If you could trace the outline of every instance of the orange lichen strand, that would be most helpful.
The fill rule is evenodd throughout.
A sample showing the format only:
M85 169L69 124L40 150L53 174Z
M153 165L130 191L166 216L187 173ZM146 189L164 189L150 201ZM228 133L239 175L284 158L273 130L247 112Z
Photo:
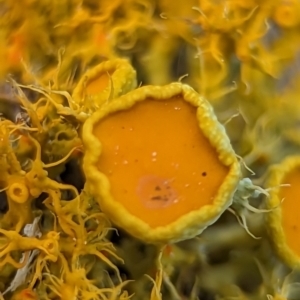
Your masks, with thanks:
M112 75L107 72L102 74L101 75L93 80L89 83L87 84L86 89L86 93L87 95L91 95L96 94L104 90L104 89L109 87L110 81L109 76Z
M300 243L299 236L300 230L299 213L300 201L299 203L300 185L300 167L297 167L290 172L286 174L282 183L284 184L288 184L291 186L285 186L281 187L280 194L280 199L284 199L281 205L282 223L283 230L285 235L287 245L300 257Z
M94 128L94 134L102 142L102 152L97 165L98 169L106 175L110 181L111 193L115 200L122 204L131 214L143 220L153 228L169 224L191 211L195 211L208 204L212 204L218 190L230 170L221 163L215 150L201 131L199 127L196 115L196 108L186 102L180 97L175 97L165 101L160 101L149 99L134 105L130 110L120 111L100 121Z

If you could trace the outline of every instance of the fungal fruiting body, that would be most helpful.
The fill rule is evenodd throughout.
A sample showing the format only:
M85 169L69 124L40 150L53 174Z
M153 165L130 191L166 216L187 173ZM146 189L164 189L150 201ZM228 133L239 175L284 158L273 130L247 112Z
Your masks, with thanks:
M86 72L78 83L73 92L73 98L76 103L87 111L93 112L105 102L122 95L128 92L136 87L136 73L135 71L127 60L117 58L119 59L113 59L103 62Z
M84 161L84 169L89 187L103 210L115 224L123 228L135 236L149 242L161 242L182 240L200 234L206 226L214 222L231 203L233 194L240 178L240 170L238 162L223 128L217 121L209 104L190 87L177 83L162 87L147 86L129 93L103 106L86 121L83 130L83 138L86 149Z
M152 228L165 225L176 220L183 214L189 211L198 209L202 206L211 203L217 188L223 181L228 172L228 168L220 164L212 147L200 131L195 117L196 109L179 98L166 101L149 100L137 104L128 111L121 111L104 120L95 127L95 135L102 139L103 150L97 165L98 169L104 171L110 182L112 195L133 215L139 218L143 218ZM163 209L166 213L163 218L157 218L157 209ZM198 194L199 201L190 202L187 200ZM201 153L206 147L210 152L206 155ZM199 159L203 155L206 159ZM190 155L185 155L186 151Z
M281 0L276 6L272 15L272 17L276 24L283 28L288 28L288 29L297 27L299 24L300 5L299 1L295 0L283 1Z
M273 166L270 170L270 175L267 185L271 188L269 201L268 202L268 208L273 210L267 214L267 221L270 233L273 243L278 255L290 266L294 268L300 266L300 245L299 234L300 230L299 215L299 196L300 188L299 184L300 178L300 156L289 156L281 164Z

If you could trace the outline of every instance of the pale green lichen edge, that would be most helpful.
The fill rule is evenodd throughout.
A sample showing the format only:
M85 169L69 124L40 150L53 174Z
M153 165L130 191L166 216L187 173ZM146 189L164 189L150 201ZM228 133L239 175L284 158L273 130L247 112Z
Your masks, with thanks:
M266 215L269 234L273 243L278 256L287 264L292 268L300 268L300 257L287 245L285 236L284 231L282 227L282 219L281 208L280 206L282 199L279 198L280 183L281 185L285 176L294 169L300 166L300 156L290 156L283 160L280 164L272 166L269 171L268 179L266 185L267 188L271 188L270 193L269 199L267 201L267 208L273 210ZM281 187L284 188L289 188L287 187Z
M113 84L113 93L112 97L115 98L128 92L132 90L137 87L136 75L136 71L132 67L130 63L125 59L116 58L118 59L111 59L103 62L89 70L83 75L74 90L72 96L73 100L77 103L81 105L85 105L84 100L84 91L86 84L94 80L101 75L113 71L111 77ZM111 89L110 85L98 95L97 104L100 105L110 97Z
M88 119L84 125L83 130L83 140L85 148L85 152L83 166L90 192L96 197L102 209L115 224L124 229L134 236L150 243L159 243L174 242L194 237L199 234L208 226L215 222L220 216L232 203L232 198L241 177L240 165L228 139L224 128L217 120L209 103L189 86L178 83L174 83L169 85L161 87L155 86L145 86L131 92L103 106ZM101 154L101 144L93 134L93 127L104 117L113 112L130 108L137 102L150 98L165 100L180 95L188 102L197 107L197 117L199 121L199 125L205 135L217 151L220 160L224 165L229 166L229 173L219 189L213 204L204 206L197 211L193 211L189 213L167 226L158 227L153 229L143 221L127 212L127 211L121 204L114 200L109 191L109 182L106 176L97 169L96 164Z

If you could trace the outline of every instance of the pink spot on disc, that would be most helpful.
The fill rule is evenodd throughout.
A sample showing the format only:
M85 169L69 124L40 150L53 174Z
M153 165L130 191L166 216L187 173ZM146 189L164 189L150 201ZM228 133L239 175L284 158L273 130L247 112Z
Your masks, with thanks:
M164 178L154 175L147 175L140 178L137 187L137 194L142 202L147 208L156 209L164 208L169 206L174 203L178 203L178 196L176 190L172 186L172 180Z

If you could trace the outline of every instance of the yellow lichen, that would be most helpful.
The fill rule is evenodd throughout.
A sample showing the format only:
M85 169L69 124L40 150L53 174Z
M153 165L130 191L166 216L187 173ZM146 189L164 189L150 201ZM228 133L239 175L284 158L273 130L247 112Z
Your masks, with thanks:
M273 187L270 191L270 197L268 202L267 200L267 207L273 209L266 217L266 219L272 241L278 255L289 265L293 267L299 267L299 262L300 250L298 236L298 219L299 219L297 211L299 170L300 160L298 156L289 156L279 164L270 167L268 179L266 183L267 187Z
M127 230L132 234L149 242L160 242L180 240L199 234L204 228L215 221L223 210L231 204L233 194L240 178L240 170L239 163L220 125L213 114L207 102L187 86L179 84L174 84L164 87L143 87L101 107L85 124L83 130L83 138L86 150L84 164L88 187L99 202L101 207L116 224ZM161 125L151 122L151 113L141 124L137 123L129 126L124 119L128 110L129 120L133 120L142 114L134 114L136 107L150 106L145 111L152 111L151 107L155 108L156 103L162 106L172 103L170 107L165 111L167 119L172 116L169 112L178 110L177 115L185 114L185 108L175 101L185 101L190 105L190 109L195 115L192 136L187 140L176 146L176 139L167 136L175 122L186 122L180 119L172 121L162 134L158 148L162 148L161 152L156 153L154 141L158 130L163 130ZM179 189L182 180L180 168L177 175L176 166L169 165L172 161L168 162L160 171L155 169L153 161L163 153L163 146L169 154L173 153L174 159L181 160L188 157L185 151L190 143L192 149L194 144L195 160L199 151L199 165L203 164L202 175L197 173L190 184L197 190L196 194L201 194L201 189L195 187L202 177L215 172L218 179L204 180L203 184L211 189L203 203L196 199L194 194L183 196L188 187ZM128 134L137 130L142 130L138 138L126 136L124 146L121 140L116 140L116 146L121 142L122 151L126 151L120 156L122 163L117 157L109 158L111 151L120 151L112 149L110 143L114 141L108 130L112 130L116 133L127 126ZM150 194L145 189L158 187L162 190L157 192L157 197L161 197L167 191L169 184L172 188L165 206L149 206L146 202ZM112 165L119 165L121 178L125 178L126 166L129 162L132 167L128 181L123 187L121 181L115 181L114 177L119 171ZM151 156L156 155L147 163L140 165L145 158L140 158L141 162L134 162L132 155L137 156L146 154ZM97 128L111 119L117 121L111 124L100 133ZM124 196L119 196L128 188L129 198L135 202L132 206L126 197L126 190ZM190 111L185 117L186 121L192 118ZM149 144L140 137L148 135ZM143 182L138 183L133 180L144 177ZM158 118L167 126L163 115ZM137 196L137 192L142 200L134 200ZM152 217L161 223L151 222ZM184 202L191 203L183 208ZM184 133L180 133L180 138L184 138ZM122 113L124 117L119 116L116 112ZM107 165L112 158L111 166ZM105 140L105 132L109 134ZM162 218L156 218L160 213ZM132 109L133 115L129 115ZM182 163L174 161L174 164ZM176 147L179 149L177 154Z

